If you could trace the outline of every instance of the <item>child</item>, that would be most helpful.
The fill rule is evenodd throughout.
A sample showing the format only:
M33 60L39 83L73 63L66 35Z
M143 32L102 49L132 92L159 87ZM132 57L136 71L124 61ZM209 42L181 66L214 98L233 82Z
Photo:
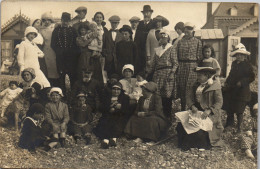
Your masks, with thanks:
M213 64L211 65L216 71L215 77L219 77L221 72L221 70L220 66L218 62L215 58L215 53L214 48L210 45L207 45L203 46L202 52L203 54L203 58L202 62L205 63L205 62Z
M86 142L86 144L89 144L91 140L91 136L92 128L91 123L93 120L92 110L91 106L86 103L87 94L83 91L80 91L77 96L77 102L75 106L73 106L73 112L71 116L72 118L73 128L74 134L74 138L76 142L83 136L85 138Z
M89 29L87 35L86 33L86 38L87 38L93 35L94 34L95 34L98 36L92 40L88 46L89 49L93 51L92 54L92 56L100 56L102 49L102 36L103 36L101 31L97 26L96 22L91 22L89 26L90 30Z
M49 124L52 125L53 129L53 137L56 139L60 138L60 143L63 148L65 145L65 139L67 127L67 124L69 120L69 113L67 104L61 102L61 97L63 97L63 94L61 89L57 87L53 87L50 91L51 102L46 104L45 109L46 119Z
M134 90L130 97L131 98L133 98L137 100L137 102L142 95L143 97L142 92L142 88L141 88L144 84L148 83L145 79L145 73L143 72L139 72L136 76L137 80L136 84L137 86L138 87L134 88Z
M18 87L18 83L15 81L10 81L9 83L9 87L1 92L0 95L0 97L3 97L1 105L1 117L3 117L6 109L16 96L18 96L22 91L22 89Z
M28 26L25 30L25 40L21 42L19 46L19 50L17 58L19 67L20 67L20 72L29 67L34 69L35 71L35 81L39 83L41 86L46 87L50 87L50 83L49 82L41 70L38 58L43 58L44 56L44 54L33 41L38 35L38 31L33 27L32 26Z

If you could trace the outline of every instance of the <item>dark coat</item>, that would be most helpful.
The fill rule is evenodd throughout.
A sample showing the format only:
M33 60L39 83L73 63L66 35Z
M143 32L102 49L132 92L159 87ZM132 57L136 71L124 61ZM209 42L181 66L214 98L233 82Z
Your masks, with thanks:
M105 32L103 38L104 40L102 52L103 57L105 57L105 68L104 68L108 73L109 77L112 73L115 73L116 65L117 61L116 54L116 44L120 41L121 41L123 37L121 33L117 30L117 35L114 43L112 36L112 31L110 30L107 32Z
M116 44L116 49L117 67L117 74L121 75L122 73L122 69L125 64L132 64L134 67L135 69L137 66L137 57L138 59L137 47L135 43L131 40L129 41L122 40Z
M137 30L141 31L143 34L143 42L146 43L147 36L150 30L154 28L155 24L153 20L149 20L151 21L149 23L145 25L143 20L141 21L140 21L138 25Z
M144 66L146 63L146 54L145 52L146 48L146 44L145 46L146 42L144 36L143 38L144 34L140 30L136 30L135 36L133 40L135 43L137 47L138 58L137 56L136 61L137 65L135 67L135 72L137 73L143 71L144 71L145 66L144 68Z
M255 76L252 65L248 61L244 61L239 63L236 61L235 60L232 64L230 73L229 74L226 81L226 87L228 87L224 90L229 93L230 99L233 99L246 102L250 101L251 97L250 86L249 86L251 82L252 82L255 80ZM237 86L238 81L239 82L241 83L241 87Z

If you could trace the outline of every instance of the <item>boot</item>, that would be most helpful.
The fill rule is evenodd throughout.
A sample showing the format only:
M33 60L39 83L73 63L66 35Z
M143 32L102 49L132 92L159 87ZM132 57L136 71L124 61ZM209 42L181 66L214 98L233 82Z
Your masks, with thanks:
M239 134L241 131L243 119L243 114L237 114L237 122L238 120L237 125L237 127Z
M61 147L65 147L65 138L60 138L60 141Z
M232 113L228 113L227 115L227 119L225 127L226 128L230 126L233 126L234 124L234 114Z

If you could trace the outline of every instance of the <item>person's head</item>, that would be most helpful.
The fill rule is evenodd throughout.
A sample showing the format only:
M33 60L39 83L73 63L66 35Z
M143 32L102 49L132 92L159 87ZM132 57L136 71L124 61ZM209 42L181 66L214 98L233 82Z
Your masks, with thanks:
M117 74L112 74L110 78L109 83L112 85L118 82L120 78L121 77Z
M139 72L138 74L137 72L136 78L138 82L141 82L145 80L145 72Z
M89 30L89 26L87 24L83 23L79 25L78 30L79 35L82 36L86 35L88 30Z
M9 87L12 91L13 90L17 89L18 85L17 81L10 81L9 83Z
M211 58L209 57L215 58L215 53L214 48L210 45L204 45L202 51L204 59L205 58Z
M41 27L42 23L41 19L37 19L33 21L35 22L32 23L32 26L36 28L37 30Z
M82 77L83 75L82 81L86 83L90 81L92 77L93 73L92 69L83 69L82 72Z
M128 40L132 39L132 35L133 33L130 26L126 25L123 25L123 27L119 29L119 30L123 36L123 40Z
M91 22L89 25L90 30L93 32L97 31L97 26L96 22Z
M124 77L124 78L128 79L132 77L134 74L134 66L130 64L128 64L124 65L124 67L122 69L122 73Z
M155 28L157 29L161 29L163 27L167 26L169 23L169 21L164 17L160 15L159 15L157 16L153 19L153 20L155 24Z
M114 15L110 17L109 20L111 24L111 29L113 30L117 29L118 26L120 21L120 17L116 15Z
M144 20L148 21L149 19L150 21L153 11L154 10L152 10L150 5L144 5L143 7L143 11L141 11L144 17Z
M79 91L76 97L77 97L77 100L79 104L85 104L86 102L87 94L83 91Z
M178 35L182 35L180 34L184 33L184 28L185 30L184 25L184 23L182 22L178 22L175 26L174 28L175 30L178 34Z
M236 59L239 63L240 62L247 60L248 57L251 53L250 52L246 50L245 46L241 43L237 45L236 45L234 49L230 54L231 57L236 57Z
M149 82L145 84L142 86L142 93L145 98L148 98L157 91L157 84L153 82Z
M78 15L79 19L84 19L87 13L87 8L82 6L80 7L78 7L75 11Z
M193 32L194 32L195 25L191 24L193 23L188 22L184 24L185 29L184 30L185 35L191 37L193 36Z
M57 87L53 87L50 91L51 102L52 101L54 103L58 103L61 99L63 96L62 90L61 89Z
M26 26L25 32L26 33L24 33L26 38L30 41L32 41L36 36L37 38L38 33L37 29L32 26L28 26L27 28Z
M117 97L121 94L122 90L123 90L122 85L120 82L115 83L112 87L112 95L113 97Z
M41 18L42 22L42 25L46 27L50 26L53 22L54 24L54 20L51 12L47 12L43 14Z
M61 17L62 25L63 26L67 27L68 25L69 27L69 23L71 20L71 14L67 13L68 12L63 12Z
M105 18L103 13L101 12L96 12L94 16L93 21L94 21L98 24L96 25L102 25L102 23L103 23Z
M165 31L161 31L160 34L159 45L162 46L160 45L164 46L171 41L170 40L169 32Z
M135 16L133 16L129 21L131 25L131 28L134 30L136 30L139 24L140 18Z
M35 103L33 104L32 104L28 111L26 115L27 117L31 117L36 120L42 122L44 119L44 110L45 110L43 105L39 103Z
M204 62L202 62L204 63L195 69L195 70L197 73L197 81L201 84L202 84L208 81L208 79L212 78L212 77L216 72L216 71L212 66L210 63Z
M36 77L35 72L36 71L32 68L27 68L23 70L21 74L22 78L25 82L30 82Z

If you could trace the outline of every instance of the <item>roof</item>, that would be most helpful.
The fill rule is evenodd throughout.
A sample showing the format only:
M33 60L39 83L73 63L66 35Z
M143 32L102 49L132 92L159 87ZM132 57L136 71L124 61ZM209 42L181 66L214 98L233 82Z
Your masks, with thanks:
M237 33L243 30L253 24L258 21L258 17L256 17L246 22L234 30L232 30L229 34L232 36L236 35Z
M26 16L25 15L20 13L21 14L17 14L6 22L1 28L1 34L2 34L11 28L15 25L20 22L24 22L25 24L29 26L30 24L30 18Z
M222 2L218 7L213 14L213 16L230 16L230 14L228 12L230 8L235 8L233 7L237 8L237 16L254 16L251 10L251 8L255 5L257 4L255 3L245 3L229 2Z
M223 39L224 37L223 33L221 29L203 29L195 31L195 37L200 37L200 39L205 39L203 40L212 39Z

